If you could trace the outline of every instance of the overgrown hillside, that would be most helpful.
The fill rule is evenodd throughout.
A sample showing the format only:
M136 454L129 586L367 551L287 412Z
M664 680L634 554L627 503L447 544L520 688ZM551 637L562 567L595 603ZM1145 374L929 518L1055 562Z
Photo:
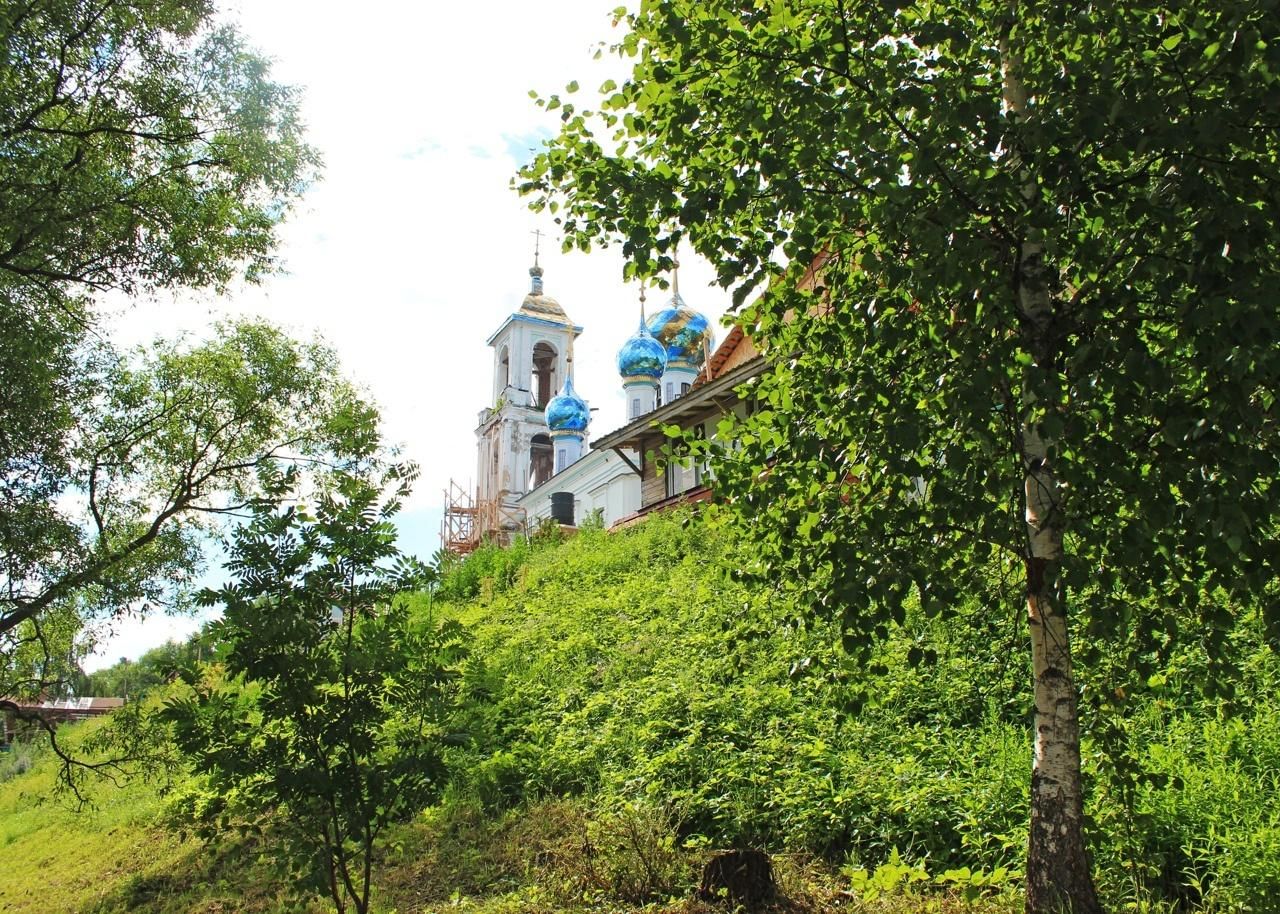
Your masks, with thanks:
M472 633L446 753L450 774L442 802L398 827L385 842L375 877L375 910L404 913L468 907L477 911L692 910L700 863L714 848L755 847L774 853L784 890L801 909L938 910L1016 910L1026 828L1029 740L1022 629L1013 606L998 602L998 586L945 621L908 614L866 669L848 664L832 624L789 601L786 587L749 586L735 576L742 547L730 532L698 518L660 517L618 535L589 529L563 542L552 536L505 550L487 548L446 570L433 596L413 597L418 619L456 617ZM1183 654L1139 698L1085 722L1090 738L1090 836L1100 881L1113 908L1132 903L1153 910L1266 911L1280 892L1280 702L1277 658L1246 628L1235 648L1242 670L1235 701L1205 699L1197 690L1197 656ZM207 847L179 840L171 825L174 805L149 785L96 789L97 813L77 816L59 805L32 805L52 789L51 758L17 774L13 755L0 769L0 841L6 860L0 907L17 911L270 911L282 909L289 884L271 869L271 832L246 840L230 829ZM180 775L175 795L196 783Z
M997 585L942 621L909 612L866 669L848 664L833 624L788 600L786 586L750 587L735 580L742 546L725 529L690 518L662 517L619 536L588 530L559 546L480 551L447 577L439 595L476 633L461 730L470 742L454 759L453 795L495 810L550 796L588 796L597 809L640 805L668 819L686 845L755 846L819 855L835 864L872 870L898 855L937 874L956 869L1019 872L1025 851L1030 743L1025 634L1017 596L1002 603ZM1090 769L1090 837L1101 884L1112 902L1151 900L1265 911L1280 888L1280 818L1271 799L1280 785L1280 668L1256 625L1246 625L1234 648L1241 670L1235 701L1209 700L1199 692L1205 658L1186 651L1131 702L1112 700L1087 720L1085 753ZM1100 689L1126 655L1101 643L1098 668L1081 672L1085 690Z
M50 914L66 912L179 914L232 911L261 912L281 910L286 903L286 889L272 879L269 869L257 863L255 846L230 836L216 849L184 840L179 830L168 827L162 779L137 778L119 784L106 779L90 780L86 793L88 805L79 807L56 789L57 758L42 744L18 745L0 757L0 854L3 860L3 876L0 880L0 910L10 914ZM106 721L94 720L62 729L64 745L85 758L84 744Z

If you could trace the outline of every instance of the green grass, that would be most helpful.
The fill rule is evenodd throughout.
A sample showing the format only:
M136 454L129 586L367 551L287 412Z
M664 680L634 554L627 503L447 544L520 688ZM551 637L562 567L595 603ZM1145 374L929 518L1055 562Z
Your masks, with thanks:
M385 914L450 914L462 910L478 914L710 914L727 910L691 899L708 848L680 846L669 819L634 809L628 817L603 814L585 801L550 800L491 815L473 804L433 808L394 830L378 863L374 909ZM314 914L332 910L323 899L292 899L263 859L271 854L269 837L257 843L231 839L212 849L183 839L161 824L165 801L156 785L135 780L121 787L100 781L89 785L91 807L77 810L55 792L56 758L41 753L32 769L0 784L0 851L6 864L0 884L0 909L9 914L219 914L287 911ZM1012 895L969 905L949 896L887 898L860 905L846 893L848 881L810 854L777 855L774 863L783 894L777 912L864 911L868 914L1012 914L1021 904Z
M213 851L182 837L162 823L164 803L158 783L135 778L121 785L93 778L84 791L89 805L79 808L69 796L56 792L57 759L48 750L38 754L31 770L0 782L0 859L4 859L0 890L0 910L10 914L123 914L134 911L163 914L279 911L286 895L256 862L256 849L232 839ZM63 742L74 750L103 720L62 728Z
M929 619L909 605L902 625L890 626L869 665L855 665L840 651L840 629L827 617L790 601L785 587L748 587L733 576L744 548L727 529L678 516L656 517L621 534L583 533L560 545L527 546L503 556L487 551L445 583L455 600L432 609L457 615L476 633L459 730L471 741L454 755L453 797L478 803L493 814L548 798L579 797L606 811L640 803L667 810L678 822L678 833L717 846L756 846L874 870L895 854L932 872L1022 868L1026 842L1030 753L1028 652L1019 603L974 594L947 619ZM1086 694L1109 693L1117 669L1131 695L1102 722L1086 701L1084 709L1088 834L1100 890L1116 909L1268 910L1280 888L1280 812L1271 800L1280 777L1280 663L1255 614L1230 607L1238 619L1233 647L1242 672L1231 706L1200 691L1206 661L1193 638L1170 661L1178 675L1144 690L1129 688L1125 644L1093 645L1106 662L1077 671ZM1118 747L1126 753L1127 794L1107 754ZM1123 745L1099 739L1103 722L1125 735Z
M388 914L453 914L461 909L476 914L705 914L727 909L690 900L706 850L667 847L661 884L649 884L637 849L652 863L655 850L668 835L663 822L637 846L615 840L625 833L618 820L599 820L585 802L551 801L494 815L466 806L434 809L394 830L377 869L375 910ZM269 839L259 844L230 841L213 850L181 838L158 823L164 803L155 786L135 781L122 788L99 782L89 789L94 808L77 811L53 794L56 761L45 753L31 771L0 784L0 851L6 864L0 884L0 909L9 914L220 914L288 911L317 913L332 910L322 899L292 900L260 858L270 854ZM783 896L775 911L864 911L868 914L1012 914L1021 904L1011 896L969 905L953 897L889 898L859 906L844 891L847 881L808 855L783 855L774 859Z
M418 914L534 912L538 914L636 914L724 914L731 906L704 903L695 898L703 863L712 850L704 847L683 847L671 829L671 820L640 808L626 815L606 814L582 800L547 800L494 815L471 805L433 809L398 831L380 870L377 900L383 910ZM769 911L790 913L838 911L872 914L1011 914L1022 909L1022 899L1014 891L965 903L957 894L895 895L861 903L848 892L849 880L809 854L777 854L772 859L781 897Z
M945 622L907 616L865 669L847 663L834 624L732 576L739 545L723 530L668 516L615 536L592 530L562 543L535 543L503 554L490 549L456 571L429 612L458 617L475 635L449 751L452 774L443 802L390 832L375 871L375 910L382 913L701 914L712 909L692 900L702 863L712 848L760 846L775 858L788 912L852 911L867 914L1009 914L1021 909L1016 875L1024 852L1030 739L1021 626L976 601ZM1098 883L1112 910L1191 913L1271 910L1280 884L1280 682L1280 661L1244 623L1238 647L1247 685L1230 709L1171 679L1117 711L1137 775L1124 795L1107 769L1099 740L1086 737L1089 836ZM328 911L322 899L292 900L273 867L270 835L250 841L228 834L212 847L182 841L162 825L167 801L152 784L93 787L94 810L78 814L51 799L54 760L45 753L28 772L9 777L0 761L0 911L73 914ZM971 904L931 883L949 870L991 871L1003 865L1015 876ZM890 884L894 866L924 866L931 882L895 888L871 900L850 894L856 879ZM913 648L936 652L937 661L913 667L906 661ZM1198 661L1191 653L1177 659L1181 670Z
M31 770L0 783L0 853L5 861L4 877L0 882L0 909L13 912L81 911L102 901L115 885L138 873L140 868L165 867L180 855L176 840L151 827L161 806L155 788L138 783L122 790L104 782L94 783L88 792L92 807L76 812L55 796L56 759L45 751ZM71 735L69 745L79 744L74 731L99 726L99 722L63 730Z

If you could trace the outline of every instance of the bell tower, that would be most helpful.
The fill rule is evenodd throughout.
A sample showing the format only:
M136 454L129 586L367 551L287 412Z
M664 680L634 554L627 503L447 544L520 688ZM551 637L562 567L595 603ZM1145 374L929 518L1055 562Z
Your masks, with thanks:
M476 431L478 451L477 496L477 536L504 539L522 524L515 503L522 494L549 478L555 472L554 449L544 414L549 403L571 375L573 341L583 330L569 318L557 301L544 293L543 274L535 248L534 264L530 270L530 289L518 311L508 316L486 342L495 351L491 404L480 412Z

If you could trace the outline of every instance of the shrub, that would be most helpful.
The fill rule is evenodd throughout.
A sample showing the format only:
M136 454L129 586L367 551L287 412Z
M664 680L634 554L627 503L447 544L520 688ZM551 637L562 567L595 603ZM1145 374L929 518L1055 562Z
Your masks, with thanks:
M905 865L924 863L930 873L1020 871L1025 853L1030 699L1022 667L1024 628L1017 600L1001 600L996 588L931 619L909 604L902 624L887 630L869 665L855 667L841 651L839 629L775 590L752 589L736 579L740 544L713 522L669 514L617 534L589 530L557 546L522 547L503 561L489 555L475 562L495 584L484 600L454 599L444 610L465 619L476 635L455 730L468 736L451 761L453 797L473 797L492 812L547 798L578 796L603 809L669 809L681 842L819 853L873 871L899 854ZM1085 747L1090 782L1089 835L1104 890L1112 900L1204 900L1232 908L1261 905L1276 894L1278 824L1270 802L1280 767L1275 659L1258 633L1240 636L1241 680L1258 684L1229 708L1177 680L1170 693L1117 706L1114 721L1091 717ZM1137 787L1122 797L1115 787L1119 748L1141 761ZM1127 743L1098 738L1112 724L1123 729ZM1112 665L1126 669L1125 655L1117 650ZM513 568L520 574L495 575L493 568Z
M26 773L34 767L42 756L48 753L47 742L43 738L14 740L0 755L0 784Z

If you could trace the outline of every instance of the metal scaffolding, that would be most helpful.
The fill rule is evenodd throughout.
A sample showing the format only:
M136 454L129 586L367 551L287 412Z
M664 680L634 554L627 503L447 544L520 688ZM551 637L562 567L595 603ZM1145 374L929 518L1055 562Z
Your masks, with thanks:
M467 555L486 541L508 546L518 534L527 534L527 514L524 508L504 503L501 499L478 500L451 479L449 485L444 491L444 507L441 530L442 545L445 550L460 555Z
M477 507L479 538L504 545L510 545L518 534L527 534L527 513L524 508L508 504L499 499L480 501Z
M443 548L447 551L460 555L470 554L479 544L480 538L477 522L477 508L471 495L451 479L448 486L444 491L444 509L441 528L441 539Z

